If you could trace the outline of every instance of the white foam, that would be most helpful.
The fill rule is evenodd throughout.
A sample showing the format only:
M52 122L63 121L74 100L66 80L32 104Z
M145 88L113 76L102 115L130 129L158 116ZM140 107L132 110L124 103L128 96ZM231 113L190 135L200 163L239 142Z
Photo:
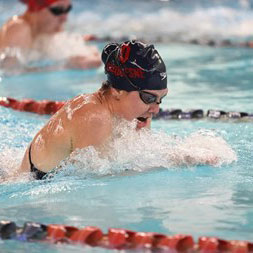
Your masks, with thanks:
M92 57L96 54L98 54L98 51L96 47L91 45L87 45L84 40L82 34L75 34L67 32L61 32L51 36L42 36L37 39L34 44L32 50L22 50L18 48L6 48L0 52L0 63L7 57L16 57L20 63L25 65L33 62L41 65L50 63L56 61L64 61L72 57Z
M0 183L12 181L17 179L18 180L28 180L30 175L24 174L21 176L22 175L18 175L18 178L13 178L13 176L15 172L20 165L25 151L17 148L4 148L0 153Z
M72 56L80 56L87 57L94 54L95 51L96 53L96 48L92 46L90 46L85 43L83 38L81 34L74 34L67 32L61 32L59 33L58 33L53 36L45 36L38 38L37 42L34 46L35 50L39 50L40 49L42 53L43 51L43 56L52 59L56 60L60 60L68 58Z
M61 165L65 173L85 175L89 174L102 175L122 173L124 171L146 171L152 169L162 168L175 169L182 167L190 167L198 165L210 165L216 167L232 163L237 160L236 154L225 140L211 131L199 131L194 133L187 137L169 136L165 133L161 132L152 131L145 129L139 131L135 131L135 122L129 123L123 122L115 127L113 137L106 148L106 155L102 152L97 150L91 146L83 149L77 150L67 159Z
M227 165L237 160L237 156L229 144L219 135L213 131L200 130L185 137L175 136L170 136L164 132L145 129L138 131L135 130L136 122L120 121L116 120L112 137L104 146L101 150L97 150L93 147L89 147L77 150L71 154L69 158L62 162L59 175L65 174L69 175L86 176L90 174L99 175L113 175L127 171L136 171L141 172L153 169L163 168L172 169L177 169L196 166L197 165L207 164L216 167ZM8 178L16 171L22 160L27 143L24 141L23 147L15 148L9 148L3 147L0 153L0 179ZM30 179L29 175L24 174L16 179L21 181ZM27 136L33 136L34 132L28 132ZM15 134L11 138L15 138Z

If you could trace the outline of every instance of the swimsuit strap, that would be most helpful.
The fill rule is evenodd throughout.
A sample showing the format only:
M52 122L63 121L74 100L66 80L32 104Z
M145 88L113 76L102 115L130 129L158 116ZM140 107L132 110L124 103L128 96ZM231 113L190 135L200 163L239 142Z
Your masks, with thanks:
M36 168L32 162L31 157L31 146L30 144L29 151L29 159L31 172L33 172L35 176L36 181L37 180L39 180L43 179L43 178L47 173L44 172L39 170L39 169Z
M31 146L33 145L30 145L29 150L29 160L32 173L33 171L34 166L31 159Z

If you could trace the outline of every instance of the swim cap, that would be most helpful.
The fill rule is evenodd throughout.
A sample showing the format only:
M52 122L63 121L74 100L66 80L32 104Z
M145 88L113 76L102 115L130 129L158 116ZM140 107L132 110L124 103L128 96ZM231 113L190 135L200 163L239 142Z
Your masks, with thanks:
M60 0L20 0L20 1L28 6L28 10L32 12L40 11L41 9L45 8L58 1Z
M102 53L102 60L105 65L105 72L107 76L108 82L112 84L112 87L122 90L128 91L145 90L161 90L167 88L167 80L166 67L161 57L158 52L153 45L145 44L139 41L131 40L133 41L127 41L121 44L115 43L111 43L105 46Z

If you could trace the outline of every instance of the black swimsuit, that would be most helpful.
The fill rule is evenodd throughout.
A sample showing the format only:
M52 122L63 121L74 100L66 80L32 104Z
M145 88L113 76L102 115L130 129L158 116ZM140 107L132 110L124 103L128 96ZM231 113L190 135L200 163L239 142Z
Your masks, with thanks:
M31 146L30 144L29 153L29 160L30 164L31 172L33 172L36 180L40 180L43 179L44 176L48 174L44 172L43 172L36 168L32 162L31 157Z

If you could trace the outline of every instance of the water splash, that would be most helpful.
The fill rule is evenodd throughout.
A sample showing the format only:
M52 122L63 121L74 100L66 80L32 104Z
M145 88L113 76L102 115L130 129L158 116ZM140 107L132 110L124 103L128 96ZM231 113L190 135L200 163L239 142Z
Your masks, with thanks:
M52 64L56 62L64 63L67 60L72 57L86 57L88 58L99 53L96 47L91 45L86 44L81 34L77 34L66 32L56 33L54 36L47 36L45 35L38 38L34 43L33 47L29 50L22 50L19 48L6 48L0 51L0 65L5 62L6 58L12 57L11 58L15 57L22 65L30 65L34 67L41 67Z
M42 57L48 58L54 60L63 60L73 56L79 56L88 57L92 55L97 52L97 51L96 47L86 44L82 35L83 34L65 32L61 32L59 33L58 33L53 36L41 36L37 41L34 46L36 52L43 52L43 54L39 56Z
M60 164L61 170L60 174L69 175L75 175L86 176L91 174L100 176L107 175L115 175L127 171L134 172L142 172L157 168L177 169L181 167L190 167L198 165L209 165L217 167L231 163L237 160L236 154L225 140L212 131L201 130L193 133L189 136L185 137L174 136L170 136L163 132L153 131L145 129L138 131L134 130L136 122L123 122L115 127L113 136L109 143L104 148L102 152L90 146L73 152L70 157Z
M5 147L7 148L2 149L0 153L0 183L8 181L12 181L11 177L13 176L16 170L20 165L22 160L23 154L24 156L23 150L22 150L19 148L9 148ZM27 175L24 175L24 178L22 175L22 180L27 179Z
M57 176L68 175L82 177L86 177L91 174L96 176L111 175L128 172L143 172L148 170L161 168L172 169L178 169L181 167L190 167L205 164L218 167L219 166L225 165L237 160L236 154L225 140L221 137L224 133L218 134L214 131L200 130L187 136L171 136L162 131L158 131L143 129L136 131L136 121L130 122L123 120L119 121L117 119L114 123L113 133L111 138L99 151L92 146L77 150L71 154L69 158L62 162L59 167L61 167ZM21 121L18 126L21 135L25 133L28 139L19 138L21 143L16 147L10 147L6 144L2 142L2 149L0 153L0 165L1 177L7 178L14 173L17 168L20 164L28 141L30 141L40 126L40 125L31 131L27 130ZM14 133L8 136L8 140L12 142L18 136ZM27 175L23 176L17 180L27 180ZM9 133L11 126L6 129ZM55 170L50 176L55 174Z

